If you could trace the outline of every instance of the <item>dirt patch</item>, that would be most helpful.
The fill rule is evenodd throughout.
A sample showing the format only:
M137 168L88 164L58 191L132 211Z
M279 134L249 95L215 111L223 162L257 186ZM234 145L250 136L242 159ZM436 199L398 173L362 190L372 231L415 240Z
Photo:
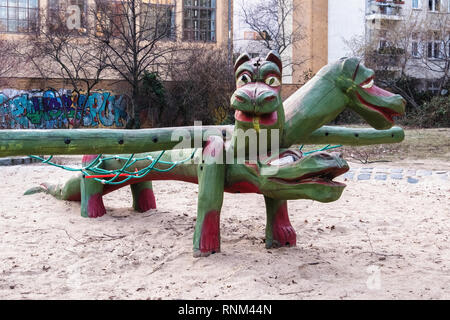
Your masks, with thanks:
M166 181L154 182L158 209L141 214L131 211L131 190L124 188L106 196L107 215L96 220L79 217L80 203L57 200L48 195L38 194L23 197L24 191L44 181L63 182L74 174L47 166L31 165L1 168L0 253L0 298L7 299L309 299L450 299L450 241L450 186L448 181L422 181L414 186L404 181L381 181L347 182L348 186L340 200L329 205L307 200L289 201L289 212L292 224L297 232L297 247L266 250L264 246L265 210L262 196L226 194L221 219L222 252L206 258L196 259L192 257L192 237L196 214L197 185ZM431 165L420 160L424 168L434 169L436 165ZM392 163L397 167L403 163Z

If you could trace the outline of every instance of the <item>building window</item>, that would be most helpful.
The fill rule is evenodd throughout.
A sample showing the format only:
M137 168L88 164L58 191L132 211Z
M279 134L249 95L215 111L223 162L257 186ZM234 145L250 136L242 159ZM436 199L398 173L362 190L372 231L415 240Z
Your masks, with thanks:
M183 40L188 40L212 42L216 41L216 0L184 0L183 15Z
M435 12L439 12L440 10L440 1L442 0L429 0L429 11Z
M412 57L417 58L421 57L420 56L419 41L419 36L417 33L413 33L412 37L412 41L411 52Z
M421 7L421 0L412 0L412 8L415 9L420 9Z
M433 32L429 37L427 52L427 57L431 59L440 59L442 56L441 46L443 42L439 33L440 32Z
M429 42L428 43L428 58L433 59L439 59L441 56L441 52L440 48L441 42L431 41Z
M159 0L150 0L148 4L143 4L143 8L140 17L141 21L140 23L145 39L175 39L175 0L167 0L163 1Z
M39 8L38 4L38 0L0 0L0 32L27 33L37 31L39 13L38 12Z
M444 48L444 56L446 60L449 60L450 58L450 32L447 37L447 42L443 44Z
M96 1L96 12L95 16L96 32L97 36L102 36L106 38L112 37L116 37L125 36L127 31L127 16L125 4L120 1L98 0L100 1Z
M255 31L244 31L244 40L255 40L259 41L264 40L271 40L271 38L267 31L262 31L264 32L259 33Z
M427 90L433 94L434 95L438 95L440 93L439 90L439 81L431 80L429 81L428 82Z
M412 56L418 58L419 56L419 47L418 42L412 42Z
M50 31L55 31L62 27L66 27L70 30L75 30L81 33L86 33L87 29L86 26L87 4L87 0L48 0L48 24ZM72 6L79 7L75 11Z
M379 43L379 51L381 52L388 47L388 42L385 40L380 40Z

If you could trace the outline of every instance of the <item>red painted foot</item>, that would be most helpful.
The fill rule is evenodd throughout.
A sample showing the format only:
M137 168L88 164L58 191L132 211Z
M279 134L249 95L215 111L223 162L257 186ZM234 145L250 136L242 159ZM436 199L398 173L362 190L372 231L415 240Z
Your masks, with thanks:
M151 189L145 189L140 192L139 197L138 203L139 207L139 212L144 212L148 211L152 209L156 209L156 202L153 190Z
M211 211L206 215L203 223L201 236L200 241L200 252L196 254L203 257L209 256L211 254L220 252L220 212L216 211Z
M289 220L287 206L286 201L278 210L274 221L273 230L273 242L272 247L287 247L296 246L296 233Z
M87 209L88 215L90 218L94 218L101 217L106 214L106 210L103 203L102 194L93 194L89 199Z

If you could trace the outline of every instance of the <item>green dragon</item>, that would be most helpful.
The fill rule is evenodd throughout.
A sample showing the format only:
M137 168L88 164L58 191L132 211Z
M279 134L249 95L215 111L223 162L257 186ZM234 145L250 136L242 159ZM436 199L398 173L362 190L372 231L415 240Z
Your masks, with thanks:
M31 189L28 193L46 192L62 200L81 201L81 212L84 217L99 217L107 213L101 196L127 185L131 186L134 210L143 212L156 207L152 184L152 180L177 180L199 184L197 218L193 242L194 256L206 256L220 251L220 215L224 192L237 193L258 193L264 196L267 216L266 231L266 247L295 246L296 234L289 220L287 209L287 200L310 199L322 202L331 202L339 199L346 185L332 180L347 171L349 166L339 153L318 152L305 156L291 145L306 143L377 144L400 142L405 136L400 128L393 128L393 117L404 113L405 101L401 96L392 94L374 85L374 73L355 58L344 58L321 69L315 77L283 103L281 97L282 62L278 54L270 52L265 59L258 58L252 59L246 54L239 57L235 63L236 90L231 99L231 105L235 110L235 126L218 126L204 129L205 142L198 151L182 150L186 154L193 154L191 161L179 165L167 172L153 171L143 178L130 180L120 185L106 185L84 176L74 177L63 185L44 184L40 187ZM118 130L99 130L94 133L88 130L75 130L69 133L63 130L12 132L6 130L0 134L0 154L70 154L111 152L123 153L151 152L139 156L156 157L152 151L181 147L169 136L177 128L140 130L130 133ZM325 126L347 107L357 112L375 129L353 129L329 127ZM113 159L102 162L102 170L117 170L124 166L124 160ZM165 153L161 160L172 161L180 156L180 151L174 149ZM143 160L136 163L127 170L140 170L151 165L153 160ZM87 167L98 157L94 155L85 155L82 164ZM47 143L43 145L28 142L35 137L47 137ZM97 145L86 142L87 137L96 137ZM167 164L156 163L156 168L167 169ZM194 128L185 128L190 136L194 135ZM256 158L252 153L256 149ZM231 135L230 139L222 139Z

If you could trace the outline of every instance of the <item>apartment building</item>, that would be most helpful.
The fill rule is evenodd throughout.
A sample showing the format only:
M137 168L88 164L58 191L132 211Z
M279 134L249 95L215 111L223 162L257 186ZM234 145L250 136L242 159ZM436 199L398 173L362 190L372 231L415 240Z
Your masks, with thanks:
M409 76L420 80L419 89L435 92L439 89L436 79L449 76L450 46L450 0L366 0L366 23L365 34L366 44L373 49L374 69L386 72L390 72L394 78L402 72Z
M190 44L206 45L217 48L224 48L229 51L231 60L232 48L233 0L139 0L139 10L158 12L157 19L161 20L158 25L166 25L170 27L164 29L164 41ZM96 0L0 0L0 39L5 39L17 42L24 41L40 30L52 28L51 21L52 15L65 15L68 24L73 23L79 32L81 43L85 34L99 31L94 18ZM21 67L21 70L13 70L6 75L0 75L0 81L3 76L2 86L13 87L19 89L27 89L31 86L39 88L39 75ZM105 1L110 6L119 6L124 0Z
M409 76L423 80L419 89L436 91L438 87L435 80L442 77L446 71L448 77L448 63L450 55L450 0L307 0L282 0L291 3L294 9L292 16L285 19L285 27L289 30L296 21L301 22L303 37L287 49L283 54L285 61L301 61L301 64L290 66L286 73L290 75L284 78L284 83L302 83L305 74L309 72L316 73L321 67L342 57L354 54L352 45L372 47L376 62L370 65L378 70L391 71L393 78L401 71ZM239 21L239 34L235 31L235 46L235 51L250 47L254 56L258 53L258 49L264 54L264 47L258 47L257 43L261 42L260 35L249 29Z

